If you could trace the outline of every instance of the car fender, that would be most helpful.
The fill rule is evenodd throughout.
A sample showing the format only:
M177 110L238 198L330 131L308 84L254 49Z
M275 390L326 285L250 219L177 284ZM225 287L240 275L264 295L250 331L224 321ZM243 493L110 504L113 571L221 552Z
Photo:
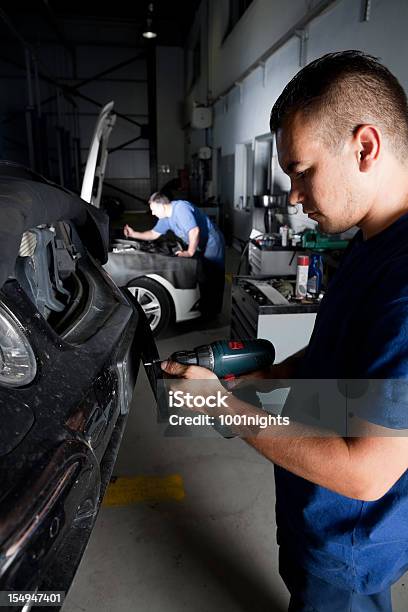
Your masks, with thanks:
M154 280L163 286L169 294L172 300L174 307L176 322L192 319L196 318L200 316L200 311L192 309L200 297L200 293L198 285L192 289L177 289L167 280L157 274L146 274L145 276Z

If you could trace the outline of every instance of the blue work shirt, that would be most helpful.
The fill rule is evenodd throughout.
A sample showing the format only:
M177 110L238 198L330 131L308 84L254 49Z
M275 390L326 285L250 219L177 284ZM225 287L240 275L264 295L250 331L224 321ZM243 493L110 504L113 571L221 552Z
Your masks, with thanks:
M363 406L362 418L387 428L390 436L408 427L408 213L382 232L364 241L360 231L354 238L337 271L320 306L311 340L297 375L299 379L377 379L378 390ZM397 580L408 568L408 470L380 500L367 502L349 498L312 483L276 466L276 472L278 541L311 573L342 588L368 594L381 591ZM329 412L332 408L328 402L320 408Z
M205 258L223 267L225 254L224 239L220 231L202 211L189 202L184 200L175 200L171 202L172 208L171 216L158 220L152 231L163 234L170 230L180 237L187 245L189 242L189 231L197 226L200 231L198 250L202 253Z

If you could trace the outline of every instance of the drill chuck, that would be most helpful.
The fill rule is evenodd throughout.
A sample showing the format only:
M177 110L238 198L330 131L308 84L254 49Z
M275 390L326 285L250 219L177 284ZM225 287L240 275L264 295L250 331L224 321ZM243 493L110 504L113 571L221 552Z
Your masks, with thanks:
M186 365L198 365L206 368L214 372L214 358L212 350L211 345L203 345L191 350L183 350L174 352L170 357L170 360Z

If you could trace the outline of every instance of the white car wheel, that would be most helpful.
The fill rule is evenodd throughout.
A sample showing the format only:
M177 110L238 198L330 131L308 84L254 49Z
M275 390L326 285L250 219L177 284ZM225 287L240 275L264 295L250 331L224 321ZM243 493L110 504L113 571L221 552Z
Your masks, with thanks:
M152 279L145 277L141 277L133 281L128 287L129 291L134 295L145 313L147 320L153 333L157 335L165 329L170 321L172 309L170 300L166 291L161 285Z

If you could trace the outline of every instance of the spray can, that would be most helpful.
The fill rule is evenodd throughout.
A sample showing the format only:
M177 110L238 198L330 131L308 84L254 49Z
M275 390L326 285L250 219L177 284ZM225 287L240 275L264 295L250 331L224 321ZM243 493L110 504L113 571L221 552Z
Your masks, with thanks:
M302 298L306 297L307 290L308 276L309 261L309 257L305 255L299 255L297 258L296 288L295 293L297 298Z

